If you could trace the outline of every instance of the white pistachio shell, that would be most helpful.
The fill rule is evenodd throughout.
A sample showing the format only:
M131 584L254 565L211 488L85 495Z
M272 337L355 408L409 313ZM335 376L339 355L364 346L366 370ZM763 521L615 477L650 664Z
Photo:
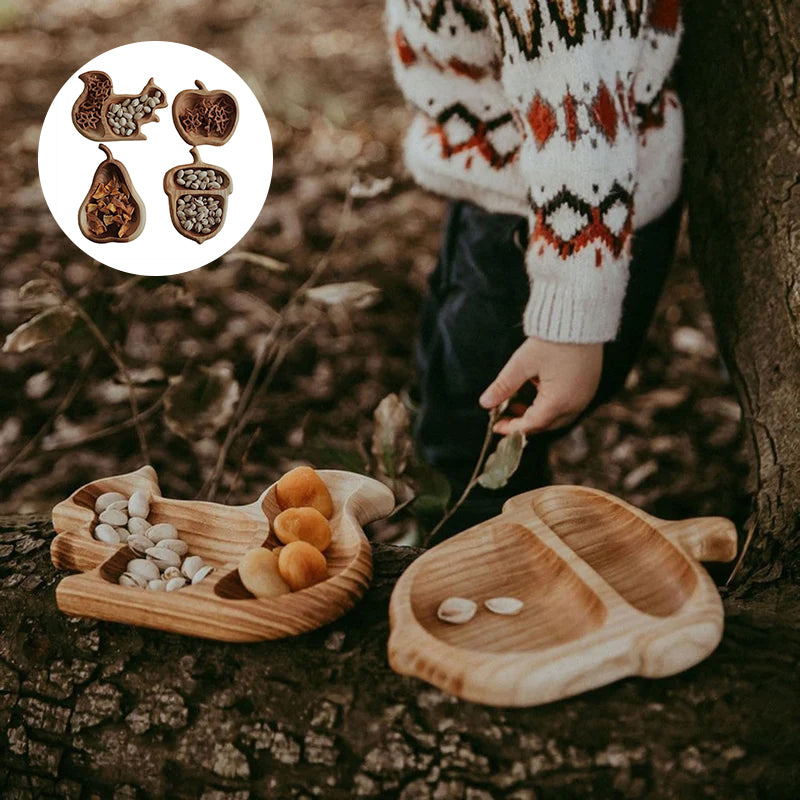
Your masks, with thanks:
M145 588L147 585L147 581L140 576L129 572L123 572L118 579L118 583L123 586L141 588Z
M144 556L147 550L153 546L152 541L147 537L143 535L131 534L126 543L129 548L138 556Z
M497 597L488 599L484 603L485 607L493 613L500 615L515 615L519 614L524 605L523 601L512 597Z
M138 516L131 516L128 521L127 528L130 533L136 535L146 535L147 532L151 527L150 523L145 519Z
M148 582L148 589L155 591L166 591L167 582L163 580L159 579L155 579Z
M171 566L164 569L162 574L162 578L167 581L173 578L178 577L184 577L178 567Z
M143 490L136 490L130 497L128 501L128 513L132 516L142 518L146 518L150 511L150 499L148 493Z
M177 528L170 523L160 523L150 527L146 534L155 545L164 539L175 539L179 538Z
M204 566L204 560L199 556L189 556L184 559L181 567L181 571L187 578L191 580L197 572L199 570Z
M154 562L141 558L129 560L126 568L128 573L139 576L147 580L156 580L160 578L160 571L158 567Z
M114 528L119 536L120 542L125 543L129 537L129 532L127 528L119 526Z
M107 492L98 496L95 502L95 512L99 514L106 510L108 506L112 503L127 499L124 495L118 492Z
M99 523L94 530L93 535L96 540L112 544L116 544L120 543L120 537L116 529L111 525L104 523Z
M128 500L121 500L110 503L104 511L117 510L122 511L127 514Z
M474 617L477 610L477 604L469 599L458 597L449 597L442 602L439 607L437 613L438 618L445 622L453 624L463 624L470 621Z
M161 569L171 566L180 566L181 562L181 557L173 551L167 548L158 546L149 548L146 552L148 558Z
M198 584L208 576L214 569L211 565L206 565L197 570L193 576L191 580L192 585Z
M166 548L171 550L181 556L187 555L188 547L187 543L179 539L163 539L158 544L158 548Z
M120 510L112 509L105 509L99 516L99 521L114 526L123 526L127 524L128 520L127 514Z
M186 585L187 581L183 576L180 576L169 579L166 583L166 587L165 588L167 592L171 592L181 588Z

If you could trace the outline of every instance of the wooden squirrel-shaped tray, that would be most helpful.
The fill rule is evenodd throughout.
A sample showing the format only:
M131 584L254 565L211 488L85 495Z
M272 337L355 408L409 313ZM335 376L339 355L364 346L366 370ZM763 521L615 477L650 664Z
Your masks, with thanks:
M83 73L79 77L84 84L84 89L73 105L72 120L74 127L84 136L94 141L103 142L130 140L147 140L142 128L144 124L160 121L156 110L167 106L168 102L163 90L158 87L151 77L139 94L124 95L114 93L112 81L109 75L102 71L96 70Z
M465 531L425 553L411 565L395 586L390 605L391 633L388 648L390 664L399 673L419 677L461 698L493 706L531 706L563 698L633 675L662 678L696 665L713 651L723 635L723 608L717 589L698 561L730 561L737 552L736 528L729 520L718 517L662 521L602 491L575 486L550 486L511 498L498 516ZM460 625L439 620L437 613L440 603L451 596L475 601L479 609L470 621ZM483 602L496 597L513 597L525 603L518 614L505 616L489 612Z
M136 625L205 638L237 642L275 639L311 631L340 617L356 604L370 584L372 575L371 548L361 526L389 514L395 505L392 491L374 479L344 471L318 470L333 498L332 541L326 552L329 578L309 588L268 599L256 599L241 584L236 565L243 554L254 547L280 545L270 532L272 520L279 512L274 483L251 505L229 506L209 502L176 500L162 497L155 471L149 465L132 473L101 479L83 486L52 509L53 524L57 534L51 545L51 559L57 568L79 572L61 580L56 589L56 603L64 613ZM102 493L115 492L128 496L141 489L150 495L149 523L173 523L192 554L200 557L215 570L201 582L166 594L116 583L134 554L126 544L108 544L93 538L92 532L96 524L95 501Z

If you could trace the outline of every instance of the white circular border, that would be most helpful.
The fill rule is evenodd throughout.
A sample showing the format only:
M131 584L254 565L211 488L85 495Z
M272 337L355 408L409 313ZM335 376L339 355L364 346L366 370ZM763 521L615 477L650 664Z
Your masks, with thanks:
M40 180L45 199L56 222L73 243L92 258L115 269L138 275L175 275L204 266L230 250L253 226L266 200L273 169L272 143L267 119L254 93L239 75L219 59L197 48L172 42L150 41L129 44L101 53L75 72L58 92L47 113L41 131L38 156ZM105 142L115 159L126 166L133 185L146 207L146 224L141 234L131 242L98 244L84 237L78 226L78 210L89 189L96 169L105 158L97 143L81 135L72 124L71 109L85 86L78 76L90 70L103 70L111 77L115 94L132 94L141 91L151 76L167 96L168 106L155 111L160 120L142 126L146 140ZM163 189L163 176L171 168L191 162L190 146L181 139L172 121L172 104L179 91L195 88L195 80L201 80L209 90L224 89L236 96L240 115L233 136L222 146L201 145L197 148L204 163L223 168L232 178L233 191L228 198L224 225L216 236L200 244L179 234L171 223L168 198Z

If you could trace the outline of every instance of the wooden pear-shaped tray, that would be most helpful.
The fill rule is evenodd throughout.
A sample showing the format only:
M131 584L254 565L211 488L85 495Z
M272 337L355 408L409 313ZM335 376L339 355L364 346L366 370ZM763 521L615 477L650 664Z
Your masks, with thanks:
M660 520L604 492L576 486L550 486L517 496L506 503L502 514L463 532L425 553L401 576L390 602L391 633L388 648L390 664L399 673L419 677L461 698L494 706L531 706L566 697L633 675L660 677L683 671L707 657L721 640L724 610L717 589L698 561L729 561L736 555L736 529L729 520L717 517L670 521ZM465 625L441 622L436 614L441 601L455 595L478 603L476 616ZM485 599L513 596L525 602L517 616L494 615L483 606Z
M72 110L72 121L75 128L85 137L100 142L147 140L142 128L144 124L160 121L155 109L167 107L168 102L163 90L155 84L151 77L140 93L129 95L115 94L110 75L102 71L96 70L81 74L79 78L84 84L84 89L74 104ZM122 108L130 111L131 119L123 125L117 124L122 120L116 114ZM109 113L114 117L114 123L110 120ZM115 133L115 127L120 128L120 133ZM136 101L136 106L131 105ZM124 133L129 129L130 133Z
M146 214L144 203L135 188L128 172L123 163L113 158L112 153L106 145L100 143L99 147L105 154L105 160L99 164L94 174L90 188L78 211L78 225L83 235L95 243L130 242L140 235L145 226ZM95 192L114 180L128 193L129 205L133 207L133 211L128 222L123 222L118 229L122 235L113 235L109 233L97 234L90 229L89 208L94 198ZM122 209L114 209L118 214Z
M252 547L279 545L270 533L271 523L279 511L273 483L252 505L228 506L209 502L176 500L162 497L155 471L148 465L132 473L97 480L80 488L53 509L53 524L57 534L51 545L51 558L56 568L80 571L61 580L56 589L57 606L66 614L120 622L205 638L237 642L275 639L307 632L334 621L355 605L369 586L372 575L371 549L361 526L389 514L395 505L392 492L378 481L349 472L330 470L318 471L334 500L333 541L325 553L328 563L329 578L309 588L271 599L256 599L242 586L236 567L241 556ZM172 522L192 553L216 568L203 582L168 593L118 585L117 580L134 554L123 544L107 544L93 539L95 499L104 492L117 491L128 496L140 488L151 494L149 522Z

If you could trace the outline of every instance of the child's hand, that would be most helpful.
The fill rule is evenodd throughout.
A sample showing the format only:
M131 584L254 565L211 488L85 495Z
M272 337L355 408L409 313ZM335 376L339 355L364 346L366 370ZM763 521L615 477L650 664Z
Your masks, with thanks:
M603 360L603 343L579 344L550 342L530 336L515 352L493 382L481 396L479 402L485 409L493 408L512 396L528 379L536 386L537 392L534 402L520 417L500 420L494 427L494 432L504 435L517 431L528 433L557 429L574 420L593 398L599 383Z

